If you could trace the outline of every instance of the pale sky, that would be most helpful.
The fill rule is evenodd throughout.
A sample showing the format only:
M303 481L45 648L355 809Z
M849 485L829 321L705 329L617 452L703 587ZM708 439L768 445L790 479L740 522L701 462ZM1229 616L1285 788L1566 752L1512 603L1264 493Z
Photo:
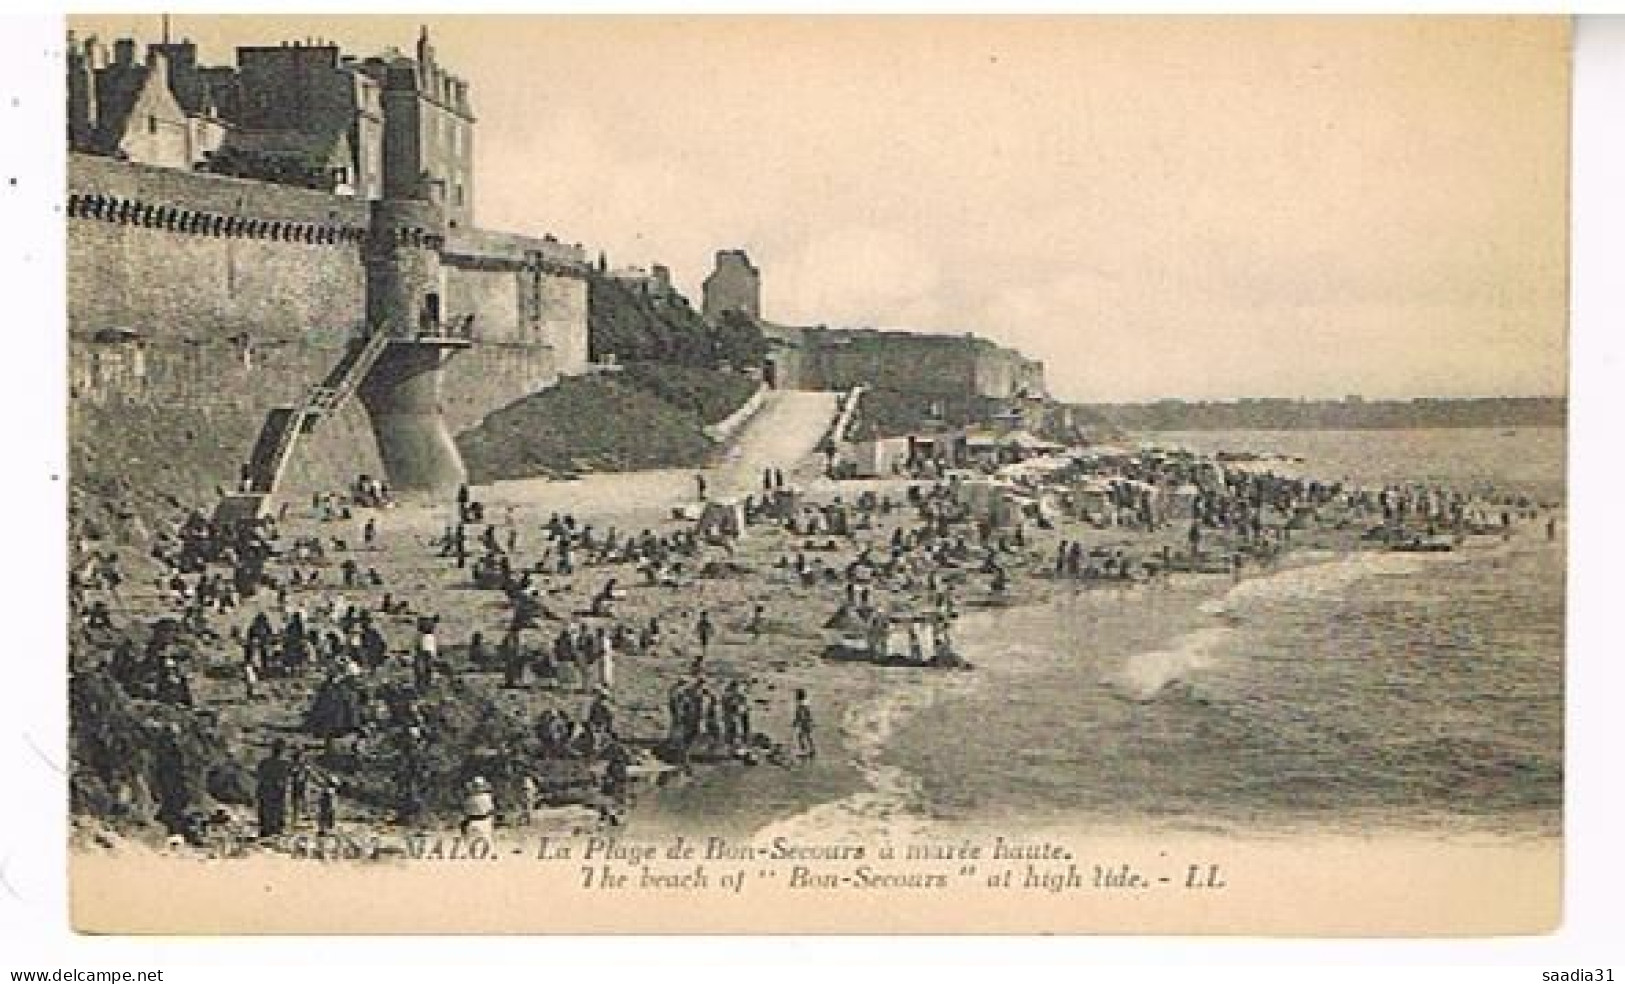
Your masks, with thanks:
M695 302L715 249L745 247L764 274L764 315L779 322L977 332L1044 360L1056 395L1082 401L1184 398L1560 394L1566 389L1569 29L1555 19L1206 18L924 19L178 17L171 32L197 40L205 63L230 63L232 46L322 36L361 56L394 45L409 51L426 19L443 65L469 80L476 115L476 220L484 227L559 236L623 266L665 262ZM78 30L157 40L157 16L74 18Z

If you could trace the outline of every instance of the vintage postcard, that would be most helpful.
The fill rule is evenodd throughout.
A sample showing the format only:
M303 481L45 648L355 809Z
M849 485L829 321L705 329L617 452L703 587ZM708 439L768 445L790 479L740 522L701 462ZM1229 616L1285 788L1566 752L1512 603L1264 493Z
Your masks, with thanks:
M1564 18L171 16L76 15L64 27L69 475L71 920L92 933L1068 933L1461 936L1547 933L1562 919L1570 27Z

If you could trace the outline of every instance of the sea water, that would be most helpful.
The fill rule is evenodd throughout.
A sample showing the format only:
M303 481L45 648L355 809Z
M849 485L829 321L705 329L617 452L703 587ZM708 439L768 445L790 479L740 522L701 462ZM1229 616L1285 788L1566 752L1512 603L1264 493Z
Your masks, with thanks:
M1560 825L1562 789L1562 677L1565 570L1562 540L1548 541L1543 523L1524 523L1512 538L1476 537L1454 554L1297 553L1276 569L1234 581L1224 576L1181 578L1171 587L1078 590L1035 609L967 616L960 643L978 666L972 674L917 672L844 722L873 790L798 817L798 825L902 833L926 824L1022 822L1218 833L1421 831L1549 835ZM1515 491L1556 503L1564 490L1564 433L1557 430L1160 434L1157 440L1207 450L1247 450L1301 457L1308 473L1373 484L1412 480Z

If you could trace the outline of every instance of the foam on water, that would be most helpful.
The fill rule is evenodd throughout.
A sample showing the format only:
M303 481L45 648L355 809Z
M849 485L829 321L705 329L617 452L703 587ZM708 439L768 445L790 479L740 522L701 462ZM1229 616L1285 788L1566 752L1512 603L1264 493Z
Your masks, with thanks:
M1107 684L1124 697L1141 702L1154 699L1172 684L1182 681L1187 682L1193 674L1212 665L1218 650L1235 635L1234 630L1224 626L1210 626L1181 635L1165 648L1139 653L1128 657L1119 671L1107 679Z
M1413 575L1423 570L1434 558L1452 556L1448 554L1425 554L1370 551L1338 556L1322 552L1304 551L1298 558L1320 561L1284 569L1238 582L1225 595L1203 603L1199 608L1204 614L1234 618L1241 618L1260 605L1281 601L1308 600L1347 588L1351 584L1368 577Z
M1192 675L1213 665L1236 634L1233 627L1272 605L1284 602L1305 602L1341 592L1356 582L1375 576L1413 576L1426 570L1430 564L1461 562L1461 554L1426 554L1374 551L1345 554L1316 550L1293 554L1294 565L1263 575L1240 580L1221 596L1202 602L1197 609L1204 615L1225 619L1226 625L1208 626L1180 635L1166 646L1128 656L1120 670L1106 681L1118 694L1137 701L1153 700L1174 682L1189 682Z
M760 842L779 836L805 840L815 836L865 842L923 836L933 825L926 813L924 791L919 778L905 770L880 761L889 741L902 722L942 699L971 693L979 681L975 674L926 670L884 671L913 675L907 682L886 681L884 689L872 699L852 705L840 724L842 740L869 789L829 803L822 804L759 829L754 836Z
M1166 590L1086 591L1032 610L1000 614L966 649L986 679L983 693L918 713L891 737L886 759L908 771L908 816L926 814L943 824L1027 822L1046 817L1102 823L1199 825L1225 831L1423 829L1432 832L1551 831L1561 822L1563 542L1549 542L1542 523L1522 523L1508 536L1470 536L1449 553L1294 551L1277 568L1234 584L1213 578L1175 579ZM1361 454L1382 453L1389 436L1351 435ZM1442 447L1460 439L1454 433L1438 435Z

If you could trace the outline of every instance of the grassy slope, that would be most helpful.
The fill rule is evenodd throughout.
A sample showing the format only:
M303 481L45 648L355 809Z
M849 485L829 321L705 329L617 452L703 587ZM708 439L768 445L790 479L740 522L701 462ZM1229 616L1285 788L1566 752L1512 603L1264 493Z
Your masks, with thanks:
M715 424L725 419L743 404L757 388L757 381L747 376L693 367L640 362L628 364L623 374L625 381L679 409L694 413L705 424Z
M615 471L696 465L706 460L714 445L703 434L703 422L697 414L674 406L628 382L608 376L566 378L553 388L532 394L488 416L480 425L458 436L457 441L473 482L563 474L582 471Z

